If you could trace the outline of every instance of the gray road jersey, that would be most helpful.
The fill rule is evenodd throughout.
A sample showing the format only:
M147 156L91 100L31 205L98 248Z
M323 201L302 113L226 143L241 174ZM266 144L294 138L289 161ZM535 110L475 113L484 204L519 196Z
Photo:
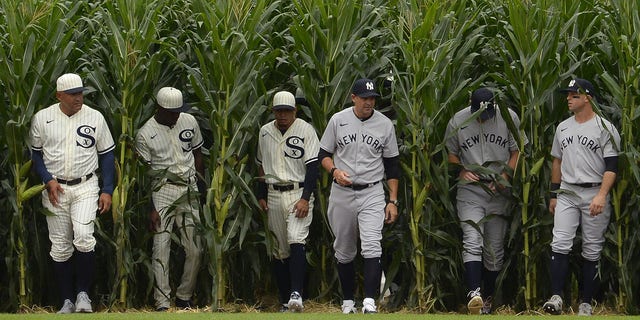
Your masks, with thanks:
M483 122L474 120L468 121L472 114L470 106L457 112L451 119L448 124L446 134L447 138L446 145L449 153L457 156L463 165L472 164L481 165L490 161L494 161L506 164L509 160L511 151L518 151L518 144L509 130L498 109L494 117ZM520 128L520 121L516 113L509 108L508 110L516 127ZM492 164L488 166L498 173L502 172L502 167L498 164ZM529 141L522 131L519 132L524 138L525 144Z
M556 130L551 151L551 155L562 160L561 171L562 181L572 184L601 182L605 168L604 158L607 157L617 156L619 152L620 138L618 131L609 121L596 115L590 120L584 123L579 123L575 120L575 116L570 117L559 124Z
M333 159L336 167L347 172L353 184L359 184L372 183L383 179L384 173L383 157L394 157L399 155L394 126L388 118L376 110L369 119L362 121L356 117L352 106L333 115L330 120L320 141L321 148L334 154Z

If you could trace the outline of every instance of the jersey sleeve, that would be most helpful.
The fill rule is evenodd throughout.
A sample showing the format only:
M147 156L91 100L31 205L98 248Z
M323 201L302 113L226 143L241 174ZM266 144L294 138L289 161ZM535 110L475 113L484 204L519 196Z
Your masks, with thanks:
M603 158L609 157L618 156L620 152L620 143L621 139L619 134L615 126L608 122L606 122L605 128L602 132L603 138Z
M320 147L326 151L330 153L335 153L336 145L336 124L335 115L330 118L330 119L320 141Z
M389 128L389 133L387 136L387 140L384 147L383 152L383 157L385 158L389 158L394 157L399 155L399 153L396 135L395 131L395 127L391 122L391 120L388 120L389 125L390 124Z
M30 126L29 144L31 149L37 151L42 151L43 146L42 137L40 131L40 124L39 117L40 119L39 113L36 113L32 120L31 127Z
M145 163L150 163L151 161L151 156L149 148L142 132L140 130L136 136L136 151L140 157L144 160Z
M115 144L109 128L104 117L98 111L94 111L99 115L99 123L98 121L99 129L99 134L96 146L97 150L100 155L104 154L115 149Z
M559 139L559 125L556 129L554 136L551 152L551 155L555 158L562 159L562 151Z
M320 143L318 137L314 128L309 124L305 124L305 149L308 149L305 153L305 165L318 159L318 155L320 147Z
M446 139L446 143L445 144L448 150L448 153L451 154L458 156L460 151L455 124L455 120L454 122L453 117L448 123L445 134Z

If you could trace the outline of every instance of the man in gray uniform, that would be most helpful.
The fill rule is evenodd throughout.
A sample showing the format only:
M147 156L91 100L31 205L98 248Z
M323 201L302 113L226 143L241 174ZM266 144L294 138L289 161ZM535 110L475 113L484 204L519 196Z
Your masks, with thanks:
M569 255L579 224L582 229L582 274L583 286L580 298L582 302L579 306L579 315L591 315L592 311L591 302L597 281L597 269L605 239L604 233L609 223L611 212L609 201L609 192L616 180L620 137L616 128L607 120L600 117L594 112L592 104L596 97L594 87L589 81L577 78L570 81L568 87L560 91L567 94L568 108L574 115L559 124L556 131L551 152L553 158L551 181L551 195L549 210L554 216L551 262L552 297L544 304L543 309L550 314L560 314L562 310L562 292L569 267Z
M495 290L495 282L503 263L505 234L507 229L510 204L509 181L518 161L519 155L518 144L494 101L494 93L487 88L481 88L474 91L471 97L471 105L456 113L447 125L446 144L448 151L448 161L458 167L457 208L463 234L463 255L465 283L469 291L468 309L471 314L487 314L491 312L492 297ZM517 129L520 124L519 118L514 111L506 109Z
M361 253L364 259L364 288L363 313L377 313L375 299L379 292L382 269L380 259L382 251L381 244L383 223L392 223L396 220L398 212L397 192L400 173L399 164L399 155L394 126L388 118L374 109L377 94L373 81L369 79L358 79L352 89L351 99L354 105L333 115L330 120L320 141L320 152L318 157L324 169L330 173L333 179L328 207L328 220L335 237L333 246L338 265L338 271L343 293L342 313L356 313L354 300L355 278L354 260L357 253L358 237L361 243ZM386 176L389 192L389 201L385 203L385 193L381 181Z

